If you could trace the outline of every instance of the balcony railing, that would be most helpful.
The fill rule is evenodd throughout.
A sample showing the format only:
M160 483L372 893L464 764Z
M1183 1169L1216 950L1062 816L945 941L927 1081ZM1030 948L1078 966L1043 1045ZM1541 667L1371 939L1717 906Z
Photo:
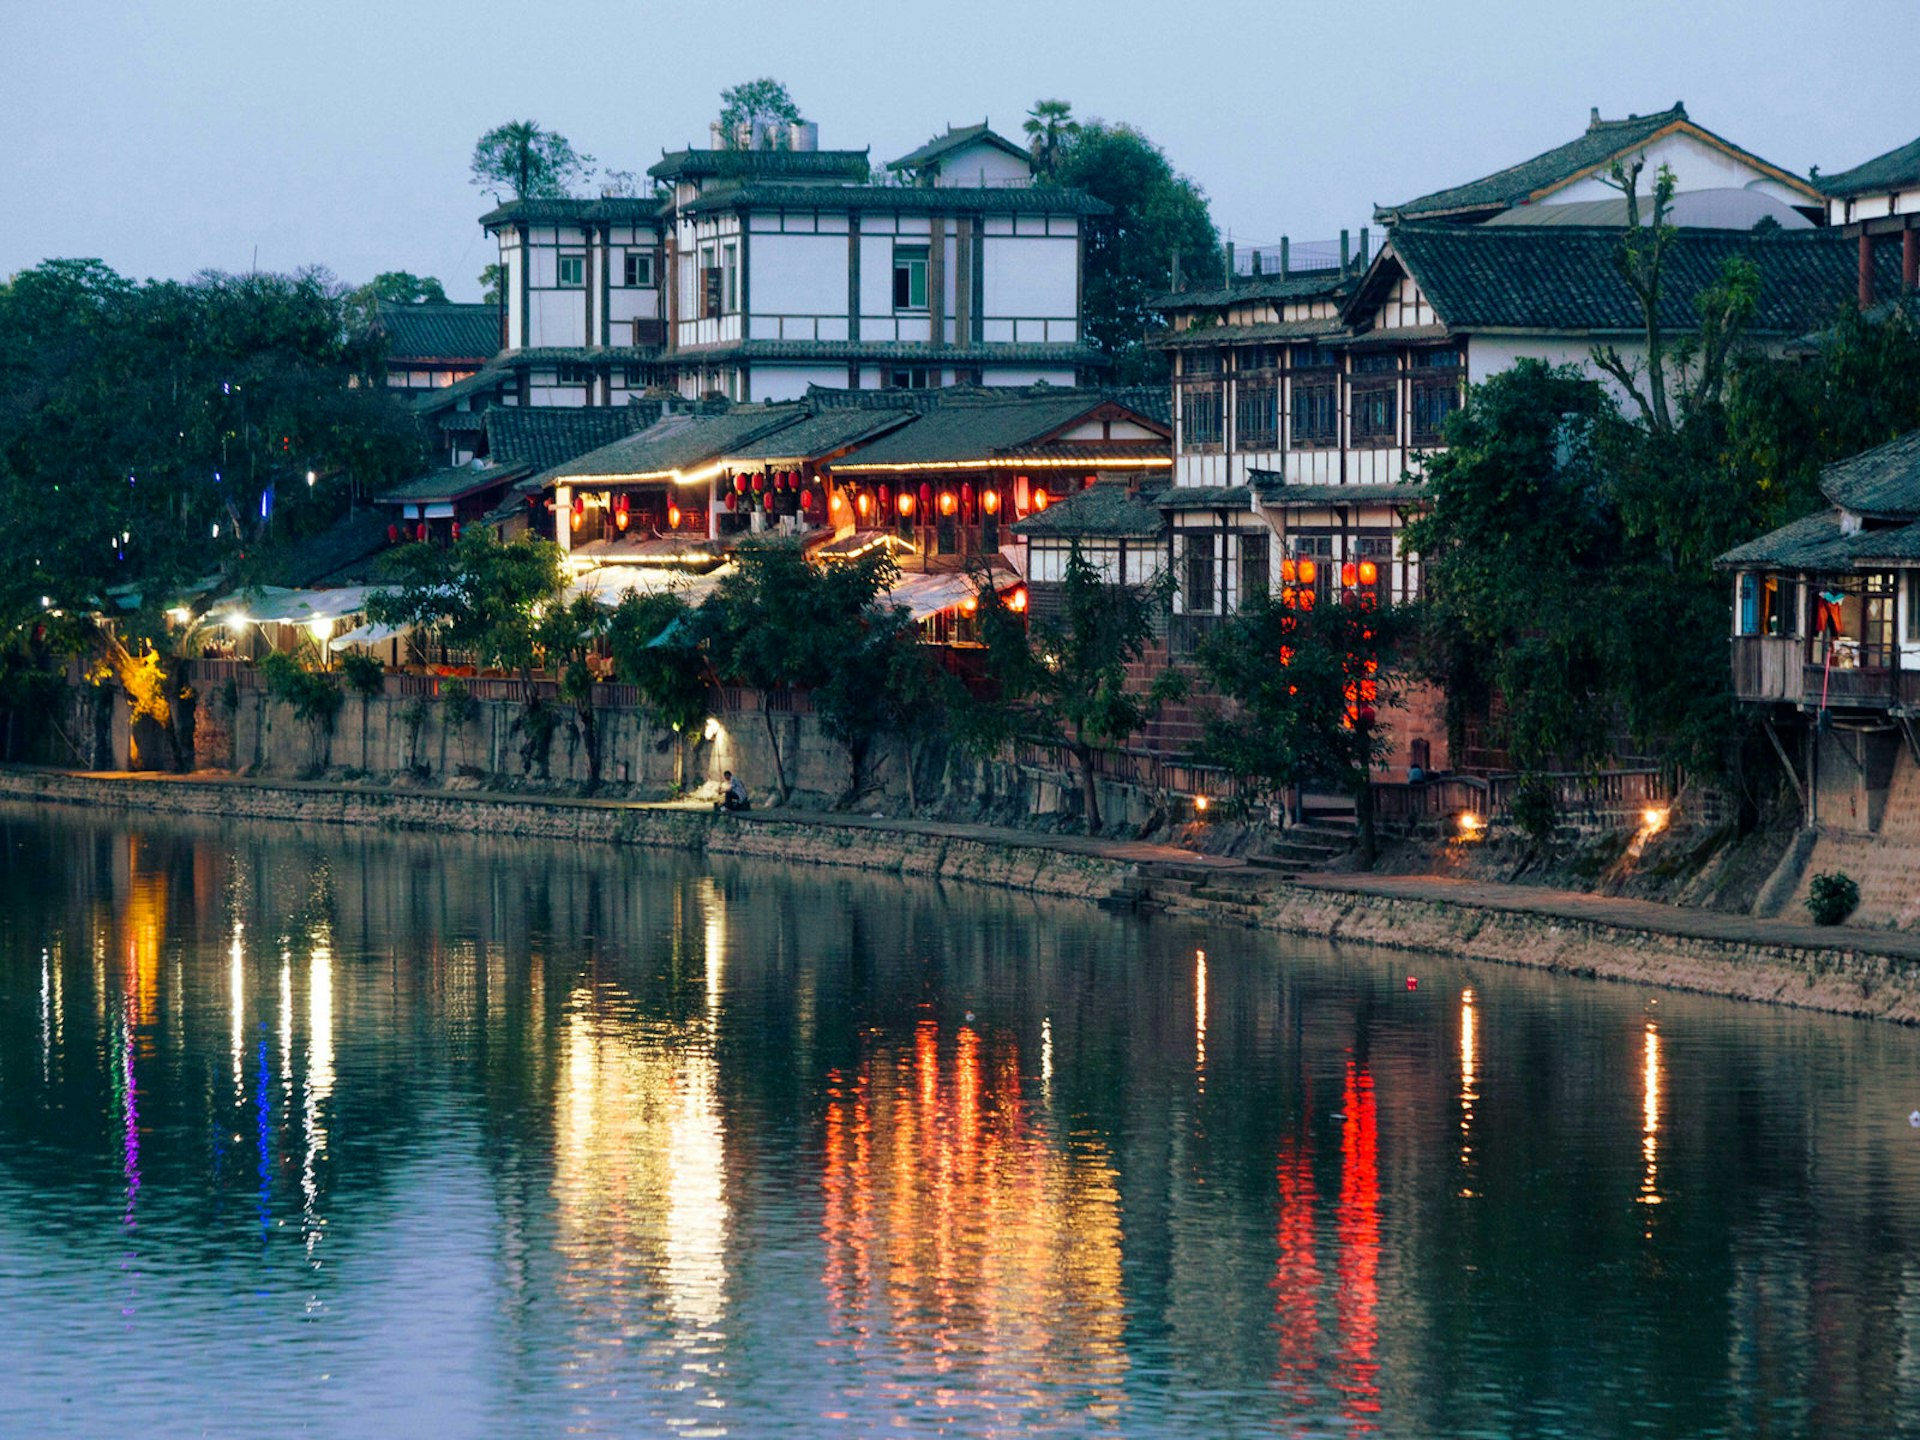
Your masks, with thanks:
M1803 671L1803 704L1826 707L1878 707L1892 705L1900 689L1900 674L1892 668L1878 666L1828 669L1822 664L1807 663Z
M1743 636L1733 641L1733 671L1735 695L1744 701L1798 703L1802 692L1804 647L1800 639L1788 637Z

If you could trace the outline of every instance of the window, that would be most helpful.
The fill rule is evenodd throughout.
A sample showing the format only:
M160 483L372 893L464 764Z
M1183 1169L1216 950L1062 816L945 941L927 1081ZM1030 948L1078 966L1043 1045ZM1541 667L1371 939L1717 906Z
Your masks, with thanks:
M1398 356L1391 352L1374 351L1359 354L1355 358L1353 367L1354 373L1365 374L1391 373L1398 368Z
M1738 634L1742 636L1753 636L1760 633L1757 577L1750 573L1743 573L1739 576L1738 589Z
M1907 591L1907 611L1906 640L1910 643L1920 643L1920 571L1909 570L1905 574L1905 583ZM1784 623L1782 633L1795 634L1794 607L1783 598ZM1784 582L1790 586L1794 582Z
M583 288L585 283L585 256L581 254L561 254L558 259L557 284L563 288Z
M1411 419L1413 435L1416 440L1436 440L1440 438L1446 417L1459 407L1459 393L1455 385L1449 382L1440 384L1430 383L1416 384L1413 389Z
M1361 585L1357 587L1363 594L1370 593L1378 600L1383 600L1390 594L1393 562L1393 541L1390 535L1361 535L1354 539L1354 556L1356 561L1373 561L1376 567L1376 576L1372 587Z
M938 388L939 372L936 368L920 366L894 367L884 372L886 379L884 388L899 389L917 389Z
M1250 384L1244 383L1238 388L1236 408L1236 444L1243 449L1273 449L1278 447L1278 390L1273 383Z
M1761 624L1763 633L1770 636L1791 636L1798 632L1798 581L1792 578L1771 576L1764 581L1761 593ZM1908 616L1908 639L1920 639L1920 632L1916 632L1916 618L1910 608ZM1911 598L1912 576L1908 578Z
M1238 353L1238 369L1242 371L1277 369L1279 365L1282 352L1279 347L1267 346L1255 346L1242 348Z
M736 244L729 244L722 247L722 286L721 311L724 315L738 312L738 253Z
M647 383L645 368L637 365L628 365L623 368L623 379L626 387L632 389L644 388Z
M592 383L593 373L589 365L574 363L562 363L557 366L556 375L556 382L561 385L586 385Z
M1338 577L1333 560L1333 538L1329 535L1295 535L1289 539L1289 549L1293 558L1313 558L1316 562L1316 572L1311 586L1318 600L1326 600L1334 591Z
M1338 433L1337 390L1330 384L1309 386L1296 384L1292 396L1292 440L1295 445L1328 445L1337 443Z
M1211 533L1189 534L1184 537L1184 583L1182 589L1185 612L1189 614L1210 614L1215 612L1217 605L1214 549L1217 538Z
M928 309L928 251L926 246L897 246L894 251L893 286L895 310L922 311Z
M1242 533L1239 538L1241 607L1245 607L1253 598L1270 590L1270 551L1269 536L1262 534Z
M711 245L702 247L699 252L699 319L715 319L721 314L722 290L722 277L716 262L715 248Z
M623 268L623 284L630 288L644 288L653 286L653 255L649 252L628 250L624 255Z
M1434 350L1420 350L1411 352L1409 359L1412 366L1416 368L1460 368L1462 364L1462 357L1459 351L1450 348Z
M1355 440L1390 441L1394 438L1397 418L1395 393L1390 388L1355 390L1352 396L1352 432Z
M1291 347L1290 365L1293 369L1330 368L1336 365L1337 359L1333 351L1317 344L1296 344Z
M1188 353L1182 360L1182 374L1198 376L1219 374L1222 369L1222 357L1220 352L1215 350L1197 350Z
M1188 447L1219 445L1223 437L1223 409L1221 388L1217 385L1187 387L1181 393L1182 444Z

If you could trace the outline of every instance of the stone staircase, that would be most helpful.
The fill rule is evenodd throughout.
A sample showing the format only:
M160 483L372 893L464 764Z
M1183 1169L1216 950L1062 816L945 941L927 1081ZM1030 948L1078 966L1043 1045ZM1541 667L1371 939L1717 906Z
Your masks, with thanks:
M1318 814L1310 809L1308 821L1287 829L1273 845L1268 855L1247 856L1249 865L1289 878L1307 871L1323 869L1349 852L1355 844L1356 827L1351 811L1344 813Z

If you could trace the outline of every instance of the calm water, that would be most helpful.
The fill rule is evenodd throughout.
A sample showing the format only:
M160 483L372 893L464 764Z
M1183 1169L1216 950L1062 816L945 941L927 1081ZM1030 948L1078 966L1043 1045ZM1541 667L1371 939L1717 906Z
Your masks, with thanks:
M1909 1031L1170 923L911 882L528 844L0 812L0 1434L851 1436L869 1434L1887 1435L1920 1425L1920 1042Z

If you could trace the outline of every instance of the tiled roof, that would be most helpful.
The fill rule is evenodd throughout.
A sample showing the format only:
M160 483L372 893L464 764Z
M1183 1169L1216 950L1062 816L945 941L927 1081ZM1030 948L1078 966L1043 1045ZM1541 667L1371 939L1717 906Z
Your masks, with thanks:
M1441 320L1454 331L1488 328L1527 331L1634 332L1645 324L1640 306L1618 267L1622 233L1609 229L1404 225L1394 228L1390 242L1346 310L1349 321L1362 320L1401 267L1413 275ZM1767 235L1679 230L1665 260L1661 320L1677 334L1698 327L1697 297L1720 278L1723 262L1738 256L1752 259L1760 275L1757 309L1748 329L1761 334L1800 335L1830 320L1857 288L1857 246L1832 230L1815 230ZM1878 260L1890 291L1898 291L1898 257L1889 246Z
M1137 494L1123 483L1101 482L1061 497L1042 512L1032 514L1012 527L1015 534L1027 537L1067 537L1154 538L1163 535L1167 524L1154 496Z
M1198 510L1248 510L1252 509L1253 489L1248 485L1232 486L1176 486L1161 492L1157 502L1162 509L1179 511Z
M376 554L386 545L389 514L361 508L315 535L295 541L265 556L255 582L301 589L327 579L341 581Z
M1920 562L1920 522L1900 527L1892 527L1865 532L1856 540L1856 559L1861 563L1885 560L1900 562Z
M1819 189L1834 198L1891 192L1920 185L1920 138L1836 175L1819 175L1816 182Z
M1716 568L1776 567L1785 570L1829 570L1850 568L1853 557L1853 541L1861 537L1842 534L1838 510L1826 510L1800 519L1723 554L1715 562Z
M664 153L662 159L648 168L648 176L665 181L743 177L812 177L865 181L870 172L870 150L686 150Z
M493 407L484 416L490 458L497 464L525 463L539 470L551 469L635 433L660 419L660 402L649 403L593 407Z
M1096 410L1103 402L1097 395L1082 391L1057 396L949 404L930 410L912 424L892 432L861 448L835 471L867 466L886 467L914 464L937 464L987 459L1034 445Z
M1398 205L1378 207L1376 218L1390 222L1506 208L1523 203L1587 173L1603 170L1616 157L1623 157L1670 128L1680 126L1718 148L1778 174L1782 182L1804 189L1809 200L1816 198L1812 187L1742 150L1690 121L1683 105L1677 103L1669 110L1611 121L1595 118L1578 138L1518 164L1473 181L1444 189Z
M1823 467L1820 479L1821 492L1836 505L1860 514L1882 518L1920 519L1920 428L1873 449Z
M532 467L524 462L504 465L464 466L439 469L394 485L374 497L376 504L412 504L452 502L511 482L529 473Z
M1200 326L1181 331L1162 332L1151 341L1156 348L1166 349L1209 348L1217 346L1301 340L1321 340L1344 335L1347 328L1338 317L1241 325Z
M378 307L376 326L385 335L388 362L429 361L484 363L501 348L501 308L495 304L439 303L400 304L383 302Z
M503 363L490 362L479 370L447 386L433 388L410 397L409 402L417 415L425 415L454 406L462 399L489 392L512 380L512 369Z
M811 461L830 456L862 440L879 435L911 420L914 412L904 410L831 409L813 413L809 417L727 452L726 459L744 462Z
M1369 504L1395 504L1423 501L1427 496L1427 489L1419 483L1341 484L1305 485L1283 483L1275 472L1253 469L1248 472L1257 488L1263 507L1284 509Z
M700 468L767 434L806 418L807 412L803 405L738 405L720 414L671 414L640 432L563 463L547 473L548 480L594 477L624 477L660 475Z
M1308 271L1283 277L1275 275L1239 280L1232 287L1170 292L1154 296L1151 303L1156 309L1167 311L1218 307L1267 299L1281 300L1331 298L1350 291L1359 278L1356 272L1328 269Z
M1023 147L991 130L986 122L980 124L948 129L946 133L933 139L905 155L887 163L888 170L919 169L956 151L976 143L988 144L1024 159L1030 159L1029 152Z
M541 223L579 223L602 221L624 224L647 224L655 220L659 212L659 201L650 197L557 198L508 201L482 216L479 223L489 229L516 222Z
M1082 191L1064 187L988 188L976 187L806 186L753 182L709 191L682 207L684 214L733 209L767 209L998 213L1040 213L1102 216L1111 213L1110 205Z

